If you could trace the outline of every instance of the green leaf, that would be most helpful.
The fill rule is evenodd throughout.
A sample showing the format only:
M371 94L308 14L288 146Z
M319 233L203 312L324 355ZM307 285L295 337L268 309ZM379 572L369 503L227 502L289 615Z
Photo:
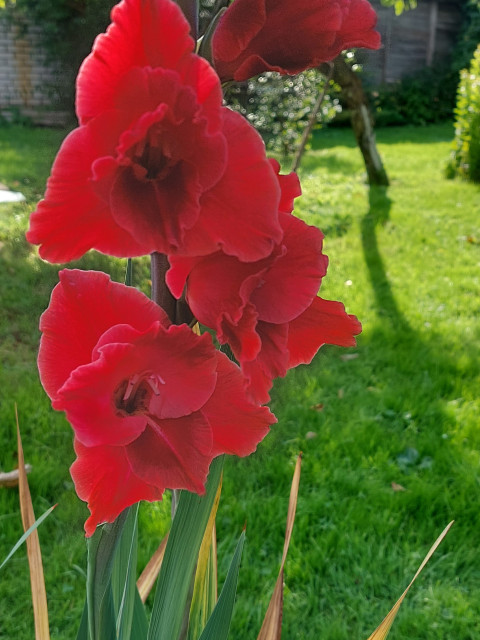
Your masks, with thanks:
M131 258L127 258L127 263L125 275L125 281L124 281L126 286L133 286L133 263Z
M26 540L30 536L33 531L37 529L40 524L47 518L56 506L54 505L41 515L27 530L21 537L14 546L9 553L0 566L0 571L18 549Z
M131 636L131 640L142 640L147 638L148 630L148 621L144 605L137 589L135 589L134 600L133 618L132 623Z
M225 582L216 605L199 640L226 640L229 632L232 616L237 587L239 569L245 538L245 531L243 531L238 542L234 555L231 562Z
M133 615L130 639L133 640L143 640L147 637L148 627L148 622L144 606L137 589L135 589ZM85 604L80 624L79 630L77 634L76 640L89 640L88 621L88 613L87 602Z
M116 632L118 640L129 640L132 632L132 624L135 604L137 555L138 539L138 503L130 508L115 555L112 576L112 587L116 619ZM141 640L141 638L134 636L135 640Z
M111 582L114 557L125 524L131 508L124 510L114 522L99 527L93 535L87 541L88 558L87 563L87 589L88 621L90 640L116 640L116 620Z
M189 617L187 640L197 640L205 626L217 602L217 552L216 543L215 520L220 499L222 486L222 481L220 481L213 506L211 511L198 556L194 585Z
M220 480L224 457L220 456L212 462L204 496L200 496L186 491L182 491L171 529L157 585L148 636L148 640L178 640L179 635L186 611L189 606L188 597L200 547Z
M76 640L89 640L88 625L88 611L87 602L85 602L84 608L82 614L80 625L76 638Z

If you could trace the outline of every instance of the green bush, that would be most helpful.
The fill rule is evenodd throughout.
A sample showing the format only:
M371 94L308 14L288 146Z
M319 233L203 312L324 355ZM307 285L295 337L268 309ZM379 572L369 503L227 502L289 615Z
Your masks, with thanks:
M457 102L455 110L455 136L452 153L446 171L448 177L459 175L476 182L480 182L480 44L475 52L469 69L462 70L460 74L460 81L457 93Z
M476 47L480 41L480 0L462 0L461 5L463 16L463 25L455 48L452 65L453 69L458 72L469 64Z
M420 70L391 85L386 85L370 92L370 98L376 125L381 126L400 125L405 124L422 125L444 121L452 117L455 101L455 92L457 81L457 75L449 68L428 67Z
M398 82L378 88L369 93L377 126L412 124L420 125L439 122L452 118L459 71L467 66L480 39L480 0L457 0L463 16L462 26L450 60L445 62L442 68L437 65L421 70L403 78ZM413 9L417 3L410 0L382 0L382 5L395 6L397 13L406 8Z
M227 103L235 110L244 115L263 137L268 149L282 153L286 156L293 153L296 149L304 129L307 126L311 111L319 94L325 88L326 78L316 69L311 69L294 76L281 76L277 73L267 72L250 81L231 85L226 94ZM328 88L317 117L317 123L329 123L341 109L335 87L332 83Z

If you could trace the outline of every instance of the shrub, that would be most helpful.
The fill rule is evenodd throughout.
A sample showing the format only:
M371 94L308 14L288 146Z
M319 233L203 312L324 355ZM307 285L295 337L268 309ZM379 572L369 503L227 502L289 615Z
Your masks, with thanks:
M455 104L455 92L457 81L457 75L450 67L438 68L429 67L420 70L391 85L386 85L369 93L376 125L383 126L407 124L421 125L443 121L452 117Z
M463 15L463 26L455 48L452 66L454 70L458 72L469 64L476 47L480 41L480 0L462 0L461 6Z
M436 66L423 69L403 78L398 82L375 89L370 95L377 126L435 123L452 117L455 104L455 95L458 82L458 74L461 69L467 66L480 39L480 0L458 0L463 17L462 26L450 60L441 67ZM412 0L382 0L382 5L395 6L397 13L407 8L413 9L417 3Z
M453 144L453 150L446 171L448 177L459 175L476 182L480 182L480 44L475 52L469 69L462 70L460 74L460 81L457 93L457 102L455 110L455 138Z
M325 77L316 69L311 69L294 76L281 76L277 73L266 72L254 80L232 85L226 93L226 100L231 107L245 116L263 137L268 149L280 152L287 156L295 151L305 127L307 126L310 114L319 94L323 89L326 81ZM337 112L341 110L338 99L335 95L335 88L333 85L325 96L317 117L317 123L327 123L332 120Z

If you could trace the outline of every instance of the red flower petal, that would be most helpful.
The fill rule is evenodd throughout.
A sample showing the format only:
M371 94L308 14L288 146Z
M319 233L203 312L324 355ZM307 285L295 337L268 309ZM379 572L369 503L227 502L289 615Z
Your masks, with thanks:
M296 317L308 307L319 289L322 277L326 274L328 260L326 256L322 254L322 243L323 235L316 227L310 226L294 216L286 213L281 213L280 218L284 232L282 243L284 250L264 273L261 286L254 290L251 295L250 300L257 310L260 320L267 322L280 323L288 322Z
M343 303L325 300L317 296L308 309L289 324L288 342L289 358L288 367L292 368L300 364L309 364L319 349L324 344L332 344L345 347L355 346L356 342L354 336L361 332L361 325L355 316L346 314Z
M278 220L278 208L280 193L278 182L270 163L266 157L263 141L255 130L237 113L224 109L223 131L228 147L228 162L221 180L210 190L205 192L201 199L202 213L197 225L185 236L185 247L183 253L191 255L203 255L221 249L227 254L234 255L243 261L254 261L264 257L270 253L275 243L281 241L282 233ZM207 249L204 242L206 237L211 238L211 248Z
M187 300L194 316L203 324L216 330L218 340L222 343L228 342L238 359L253 359L260 349L260 340L255 330L258 314L255 308L249 301L253 291L262 281L264 271L258 263L245 263L219 252L196 262L188 277ZM175 275L175 267L182 264L182 259L172 259L172 270Z
M76 368L65 383L59 390L52 404L54 409L65 411L67 419L72 425L78 440L88 447L106 445L121 446L129 443L136 439L145 429L146 421L144 416L135 414L128 416L119 412L114 405L115 391L127 380L138 370L129 365L135 360L135 350L132 344L114 344L94 362Z
M267 70L293 74L332 59L344 49L353 46L376 48L380 45L379 36L373 31L377 16L367 0L297 0L294 4L289 0L235 0L220 20L212 42L214 60L217 71L222 80L234 79L242 81Z
M142 435L126 447L126 455L136 475L145 481L158 486L164 486L175 489L186 489L193 492L202 494L205 490L205 483L212 458L212 431L210 425L200 411L188 416L169 420L151 420Z
M115 324L127 324L142 332L147 330L154 322L159 322L165 327L169 325L169 321L164 311L136 289L112 282L106 274L100 272L73 270L64 270L59 273L60 282L53 290L49 307L40 318L40 329L43 333L40 343L38 363L42 383L50 398L54 399L59 389L63 385L74 369L91 361L94 348L102 334Z
M243 307L241 316L234 322L227 316L223 316L218 323L217 336L218 340L222 344L228 343L232 350L234 355L239 361L250 360L254 359L259 353L261 348L261 340L256 330L258 318L258 314L255 308L252 304L248 303Z
M275 423L276 419L266 407L259 407L246 399L244 391L245 385L245 379L239 368L222 353L217 352L217 363L218 379L214 394L202 409L202 413L207 417L212 428L214 454L227 453L242 456L248 455L255 451L258 443L265 437L269 430L269 425Z
M215 456L225 453L245 455L253 451L275 419L269 411L248 399L245 380L237 366L214 349L210 335L197 336L185 325L170 325L163 311L136 290L111 282L104 273L65 270L60 274L61 282L53 291L50 307L42 317L41 327L44 332L39 359L41 376L53 401L54 408L64 410L74 430L77 459L70 469L79 495L88 502L91 515L85 526L87 535L91 535L96 525L105 521L112 522L124 508L142 499L160 499L165 487L188 489L202 494L210 463Z
M153 359L157 360L165 386L160 389L160 395L151 397L150 412L162 418L174 418L189 414L200 409L208 400L214 390L217 378L216 371L216 352L209 334L198 336L191 331L186 325L177 326L172 324L166 332L164 343L150 346L151 354L143 353L145 363L153 368Z
M248 391L254 402L265 403L270 400L269 393L274 378L285 376L289 367L287 346L288 324L275 324L259 322L257 326L257 331L261 341L261 350L255 359L241 363L243 373L249 381Z
M75 369L58 393L53 405L56 410L65 410L67 418L74 428L77 437L85 446L122 445L130 443L142 433L148 421L147 414L159 420L184 416L199 410L207 401L213 393L217 379L215 351L209 335L197 336L186 326L171 326L167 331L156 322L148 331L143 334L126 325L116 325L103 334L93 352L93 362Z
M270 157L269 161L273 169L277 175L277 177L281 191L281 199L279 205L279 211L281 212L292 213L294 206L294 199L300 196L302 192L299 179L295 172L290 172L290 174L280 174L280 163L276 160Z
M188 276L196 264L204 258L201 257L168 256L170 267L166 275L166 282L173 296L174 296L178 299L180 298L184 289Z
M250 298L254 290L261 283L263 272L257 263L250 263L242 262L221 252L217 252L196 262L188 277L187 300L195 316L201 323L213 328L216 327L221 317L226 317L234 323L240 319L244 306ZM177 265L182 264L182 257L177 260L172 259L172 271Z
M40 253L47 260L68 261L79 257L90 248L121 257L129 257L158 251L171 254L206 255L222 248L227 253L252 262L267 255L283 235L277 218L280 193L279 180L266 157L262 140L252 127L240 116L222 107L218 79L206 62L195 56L190 56L179 72L165 69L134 68L127 72L118 85L114 110L97 116L71 134L64 143L53 168L45 199L32 216L27 240L41 244ZM289 184L286 198L290 200L292 188ZM280 185L285 184L290 178L282 176Z
M134 472L123 447L86 447L75 439L76 460L72 465L70 471L75 484L75 488L80 499L87 501L91 514L85 524L85 530L88 537L93 534L97 525L106 522L113 522L124 509L141 500L153 501L161 500L165 487L152 485L152 483L141 480Z
M34 244L41 244L39 252L41 257L51 262L67 262L78 258L91 248L118 256L143 255L143 249L128 232L118 226L111 216L108 203L95 192L90 181L92 174L92 163L98 158L110 153L119 127L117 114L108 114L95 122L93 126L82 127L71 132L64 141L52 168L51 176L48 181L45 197L30 218L30 227L26 235L27 240Z
M220 123L220 93L214 93L216 105L212 103L202 86L204 105L198 103L193 88L183 84L179 74L172 70L135 68L126 75L126 81L119 90L117 105L128 125L118 131L117 139L109 164L102 158L94 163L95 189L103 194L109 204L113 220L140 244L145 254L155 250L166 253L182 249L185 230L194 226L201 212L200 199L203 193L215 185L224 174L227 152L224 136L217 128ZM214 73L209 66L193 56L190 64L199 72ZM192 70L192 80L201 81ZM210 242L206 252L216 249Z
M377 17L375 12L367 0L342 0L344 15L341 30L334 45L334 49L339 51L355 47L361 47L373 49L378 49L381 45L381 41L380 34L374 30L377 21Z
M170 0L124 0L112 10L112 22L106 33L97 37L92 52L83 63L77 79L77 90L76 107L79 120L82 124L114 106L116 92L123 77L132 67L150 67L177 68L184 57L193 51L194 43L189 34L189 26L179 7Z

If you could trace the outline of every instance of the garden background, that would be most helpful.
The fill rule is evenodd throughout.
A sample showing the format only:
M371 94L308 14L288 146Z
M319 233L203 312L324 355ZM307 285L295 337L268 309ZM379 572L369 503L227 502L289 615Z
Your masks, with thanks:
M338 640L367 637L405 587L428 548L447 522L455 518L456 524L412 591L392 632L392 638L472 640L480 635L480 561L478 555L480 434L478 425L480 376L480 193L478 184L444 176L452 146L455 87L448 97L452 105L443 122L419 126L376 128L378 147L390 180L390 187L367 186L363 162L350 128L318 126L299 169L304 196L295 213L323 230L330 268L321 290L326 298L339 299L364 323L357 349L323 348L311 366L298 368L274 386L272 408L280 421L250 459L227 460L218 520L218 534L221 580L239 534L246 520L247 537L231 636L240 640L256 637L274 584L281 554L289 487L297 452L305 453L295 528L286 567L284 638ZM35 364L39 318L57 281L58 267L43 263L24 238L29 213L43 193L51 162L66 131L6 123L0 128L0 182L26 196L26 203L0 205L0 467L4 472L16 466L14 404L18 406L26 459L32 466L30 485L37 516L57 501L59 505L39 530L45 565L52 637L74 638L83 606L85 551L82 529L86 508L75 495L68 470L73 458L71 430L63 416L54 413L39 383ZM0 638L31 638L33 627L26 556L20 550L0 575ZM163 503L141 506L139 569L143 568L169 526L169 498ZM17 491L0 487L0 560L22 533ZM121 282L125 263L92 252L76 265L105 270ZM148 262L134 260L134 282L145 291L149 290ZM453 75L463 46L463 30L448 73ZM399 86L381 90L396 99L403 94ZM294 148L308 109L289 144ZM403 120L415 121L418 103ZM342 100L332 89L328 105Z

